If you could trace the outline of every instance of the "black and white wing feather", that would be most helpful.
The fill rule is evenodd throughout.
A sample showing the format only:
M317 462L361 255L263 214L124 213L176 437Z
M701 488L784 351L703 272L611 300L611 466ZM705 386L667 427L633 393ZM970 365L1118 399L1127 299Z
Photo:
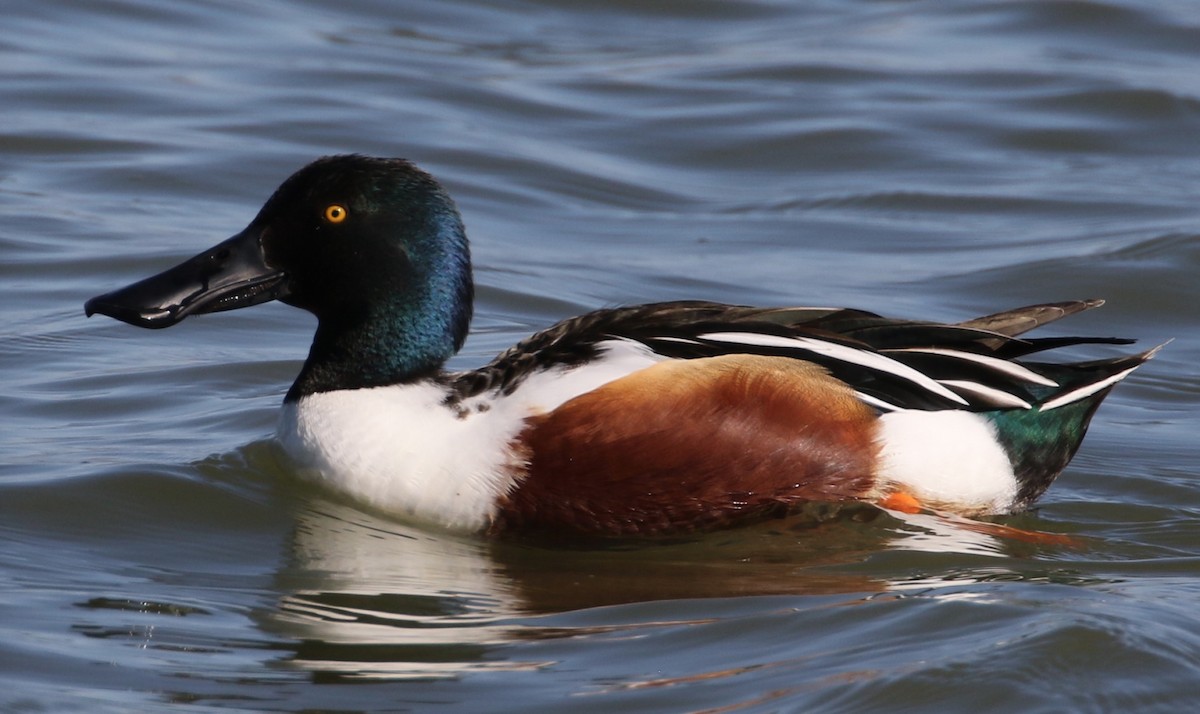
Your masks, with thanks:
M461 398L487 391L511 392L529 375L543 369L582 364L598 356L602 343L616 339L633 340L668 358L688 359L740 353L791 357L817 363L857 391L863 401L882 411L902 409L988 411L998 409L1028 409L1109 380L1113 383L1154 353L1076 364L1017 362L1017 358L1059 347L1092 343L1127 344L1129 339L1081 337L1025 339L1018 336L1045 323L1100 305L1103 301L1089 300L1028 306L955 324L890 319L854 309L806 307L758 308L703 302L671 302L601 310L566 320L519 343L479 370L454 375L452 385Z

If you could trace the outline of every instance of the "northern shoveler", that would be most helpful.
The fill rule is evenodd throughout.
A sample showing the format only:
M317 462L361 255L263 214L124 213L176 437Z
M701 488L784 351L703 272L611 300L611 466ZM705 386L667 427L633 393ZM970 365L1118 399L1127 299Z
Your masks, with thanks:
M670 302L600 310L562 321L509 349L478 370L447 373L443 365L464 343L472 311L473 285L467 238L455 203L432 177L405 160L345 155L318 159L286 180L242 232L172 269L88 301L84 309L147 328L168 327L193 314L237 309L277 299L315 314L319 322L307 360L285 398L278 438L301 472L376 509L453 528L497 533L534 530L601 535L653 535L714 528L785 514L811 501L864 501L902 510L932 508L962 514L1003 513L1025 508L1043 493L1078 449L1093 413L1113 386L1156 352L1065 365L1024 360L1031 354L1072 344L1131 342L1113 338L1019 338L1034 327L1101 304L1094 300L1035 305L952 324L890 319L860 310L818 307L759 308L704 302Z

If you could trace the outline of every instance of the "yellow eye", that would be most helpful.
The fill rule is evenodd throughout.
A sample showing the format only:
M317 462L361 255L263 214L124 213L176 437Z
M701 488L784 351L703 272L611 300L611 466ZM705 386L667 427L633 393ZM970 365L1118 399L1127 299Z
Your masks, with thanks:
M348 216L348 210L343 206L339 204L331 204L325 208L323 215L326 221L332 224L338 224L344 221Z

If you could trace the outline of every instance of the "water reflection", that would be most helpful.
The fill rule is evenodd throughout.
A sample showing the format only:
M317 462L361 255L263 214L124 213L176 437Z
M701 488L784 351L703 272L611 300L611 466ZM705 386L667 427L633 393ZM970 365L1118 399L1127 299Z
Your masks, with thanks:
M436 678L489 667L485 657L490 646L510 640L513 595L488 558L484 543L425 533L417 529L381 520L339 504L315 501L299 512L292 540L291 562L278 575L281 597L276 610L268 614L268 628L299 642L289 661L325 679ZM507 668L533 665L502 662Z
M1015 545L988 533L965 530L931 516L897 518L873 510L853 509L819 521L782 521L700 537L653 544L562 544L495 542L422 530L314 496L299 506L287 565L276 575L281 596L276 607L263 614L262 627L292 643L286 663L310 672L317 681L446 678L483 670L528 670L555 664L535 657L519 643L710 622L681 607L679 616L663 620L661 607L650 620L619 610L592 610L632 603L764 595L876 595L892 589L912 589L912 580L880 578L877 566L869 574L853 571L875 553L905 551L1010 555Z

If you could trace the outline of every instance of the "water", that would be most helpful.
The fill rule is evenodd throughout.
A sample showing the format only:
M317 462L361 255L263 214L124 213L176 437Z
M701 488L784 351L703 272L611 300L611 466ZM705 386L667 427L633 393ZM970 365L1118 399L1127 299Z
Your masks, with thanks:
M1200 482L1195 464L1200 351L1194 305L1200 296L1200 30L1192 2L559 2L531 1L283 3L51 1L10 6L0 29L0 305L0 544L0 711L92 711L597 711L1188 711L1200 701ZM841 304L910 317L959 319L1025 303L1103 295L1110 304L1053 330L1176 341L1106 401L1080 454L1036 510L1001 522L1071 536L1072 544L1035 544L864 515L808 530L766 525L652 546L563 550L544 543L498 543L422 530L360 511L290 479L269 440L279 402L309 344L312 318L278 304L192 320L164 333L82 318L85 298L157 271L241 229L281 178L316 156L347 151L411 157L443 180L460 203L472 238L480 287L475 332L455 367L471 366L554 319L603 305L690 297L759 304Z

